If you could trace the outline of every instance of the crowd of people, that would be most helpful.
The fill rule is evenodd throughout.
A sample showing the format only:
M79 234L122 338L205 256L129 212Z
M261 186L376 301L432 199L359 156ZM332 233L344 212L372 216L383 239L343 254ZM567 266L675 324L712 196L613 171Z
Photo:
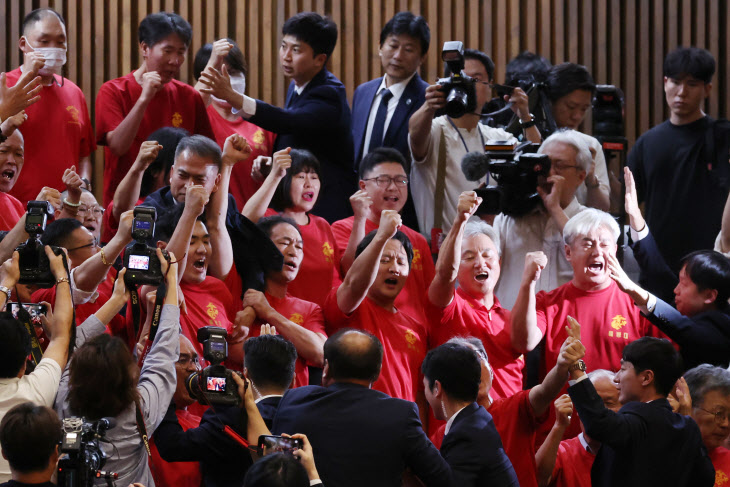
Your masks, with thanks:
M282 72L290 81L284 108L247 96L245 54L232 38L212 40L195 54L195 87L176 80L193 39L191 25L176 13L150 13L138 27L142 64L129 74L101 85L93 126L82 91L62 74L67 45L65 19L49 7L26 15L19 44L24 64L0 78L0 307L0 475L1 487L80 485L85 474L97 485L192 486L574 486L657 485L722 487L730 484L730 123L704 114L716 65L706 50L683 46L666 54L663 82L670 118L637 139L620 174L609 169L600 140L579 131L597 86L586 67L522 53L507 66L509 92L490 101L495 65L486 53L465 48L463 73L474 81L471 101L478 108L457 118L445 114L448 93L418 76L432 40L426 18L400 11L383 26L378 44L383 75L356 88L350 109L344 85L326 68L339 34L332 19L308 11L284 21L279 52ZM549 162L525 211L484 212L482 188L462 172L462 158L494 144L512 146L531 142ZM623 271L618 244L623 229L609 212L612 190L623 181L629 246L641 271L638 280ZM526 91L531 81L545 88L554 130L544 131ZM104 146L104 176L100 202L92 191L90 153ZM71 437L101 450L106 461L92 467L68 445ZM258 449L263 435L294 447ZM510 107L486 116L481 107Z

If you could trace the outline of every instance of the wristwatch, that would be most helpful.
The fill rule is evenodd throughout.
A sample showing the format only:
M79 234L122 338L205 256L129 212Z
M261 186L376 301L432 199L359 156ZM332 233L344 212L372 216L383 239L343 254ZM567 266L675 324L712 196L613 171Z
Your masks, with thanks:
M569 372L572 372L578 370L585 372L587 368L585 362L581 359L577 361L569 367Z
M530 120L525 122L521 118L519 121L521 128L526 129L536 125L536 120L535 116L531 113L530 114Z
M0 292L1 292L7 295L7 300L9 301L11 297L11 293L12 291L8 287L0 285Z

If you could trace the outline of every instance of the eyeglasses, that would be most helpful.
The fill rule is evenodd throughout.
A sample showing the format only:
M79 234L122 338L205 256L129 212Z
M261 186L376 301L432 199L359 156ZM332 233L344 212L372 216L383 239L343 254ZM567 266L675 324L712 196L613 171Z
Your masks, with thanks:
M573 168L574 168L578 170L582 169L582 167L578 165L562 164L553 164L552 166L556 171L561 172L568 169Z
M177 363L184 367L191 363L195 365L199 365L199 359L197 355L192 357L188 356L184 356L180 357Z
M77 211L77 215L83 217L90 213L87 212L93 212L93 215L98 218L102 217L105 211L105 209L98 206L87 207L85 206L80 206Z
M406 187L409 181L408 177L404 176L397 176L391 177L382 175L373 178L363 179L363 181L375 181L378 186L386 188L392 183L399 187Z
M715 422L719 425L723 425L727 420L730 424L730 412L725 410L719 410L714 412L695 406L695 408L705 412L714 416Z
M67 249L67 252L71 252L77 250L90 247L94 248L98 248L98 241L96 237L94 237L92 241L90 243L73 248L69 249Z

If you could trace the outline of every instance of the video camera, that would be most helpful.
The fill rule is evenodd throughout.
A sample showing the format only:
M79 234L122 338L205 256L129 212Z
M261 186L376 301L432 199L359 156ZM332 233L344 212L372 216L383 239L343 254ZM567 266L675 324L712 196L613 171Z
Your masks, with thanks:
M446 106L436 112L436 116L446 115L452 118L459 118L468 113L477 113L477 102L475 86L475 80L464 73L463 71L465 63L463 43L460 41L448 41L444 43L442 51L442 59L446 64L450 73L450 77L438 79L437 83L441 86L440 90L446 94Z
M154 236L155 224L157 215L155 207L137 206L134 210L134 218L132 228L132 237L136 240L133 244L126 248L123 263L127 270L125 276L125 283L128 287L147 284L158 286L164 281L161 265L156 253L156 248L147 245L147 241L152 240ZM162 252L167 257L166 251Z
M233 379L233 372L222 364L227 358L228 354L227 349L228 345L226 339L228 333L225 329L215 326L205 326L197 330L197 341L203 345L203 356L211 364L201 371L192 373L185 381L186 388L190 396L202 404L221 405L239 405L241 400L235 383Z
M58 462L57 468L58 478L57 485L61 487L90 487L94 485L95 479L105 479L110 483L118 478L119 474L101 471L106 462L107 456L100 446L100 441L104 438L106 431L116 426L115 418L103 418L95 422L86 422L83 418L71 417L63 420L63 437L60 447L61 457Z
M25 230L29 235L27 241L19 245L16 250L19 254L19 264L20 276L18 282L22 284L33 284L43 288L53 287L56 283L56 279L50 269L50 263L40 239L40 235L44 232L48 217L54 214L53 208L48 201L28 201L27 208ZM53 253L63 256L65 262L65 255L60 247L52 246Z
M593 135L600 140L600 137L624 137L625 133L624 127L623 106L623 95L618 88L613 85L597 85L592 107L593 115Z
M503 143L487 143L484 153L472 152L466 154L462 160L462 170L466 178L471 181L478 181L489 173L496 182L496 186L475 189L477 195L483 199L476 215L504 213L509 216L519 217L526 214L542 202L537 190L539 176L547 178L550 172L551 164L548 155L536 153L540 145L527 142L516 147Z

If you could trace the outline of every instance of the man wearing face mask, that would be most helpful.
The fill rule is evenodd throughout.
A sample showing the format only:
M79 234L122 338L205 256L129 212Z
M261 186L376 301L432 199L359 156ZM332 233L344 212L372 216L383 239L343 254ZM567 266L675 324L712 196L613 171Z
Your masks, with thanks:
M42 89L39 101L25 109L29 119L23 124L23 135L25 139L25 162L26 170L18 179L10 193L23 203L34 198L44 186L55 188L64 188L62 180L65 169L75 165L80 176L91 180L91 166L89 155L96 148L93 130L84 94L77 85L61 76L62 68L66 62L67 37L64 18L50 7L32 10L25 18L22 25L22 33L18 45L24 56L23 65L7 74L7 86L14 86L23 74L32 71L41 76ZM2 176L12 178L13 174Z

